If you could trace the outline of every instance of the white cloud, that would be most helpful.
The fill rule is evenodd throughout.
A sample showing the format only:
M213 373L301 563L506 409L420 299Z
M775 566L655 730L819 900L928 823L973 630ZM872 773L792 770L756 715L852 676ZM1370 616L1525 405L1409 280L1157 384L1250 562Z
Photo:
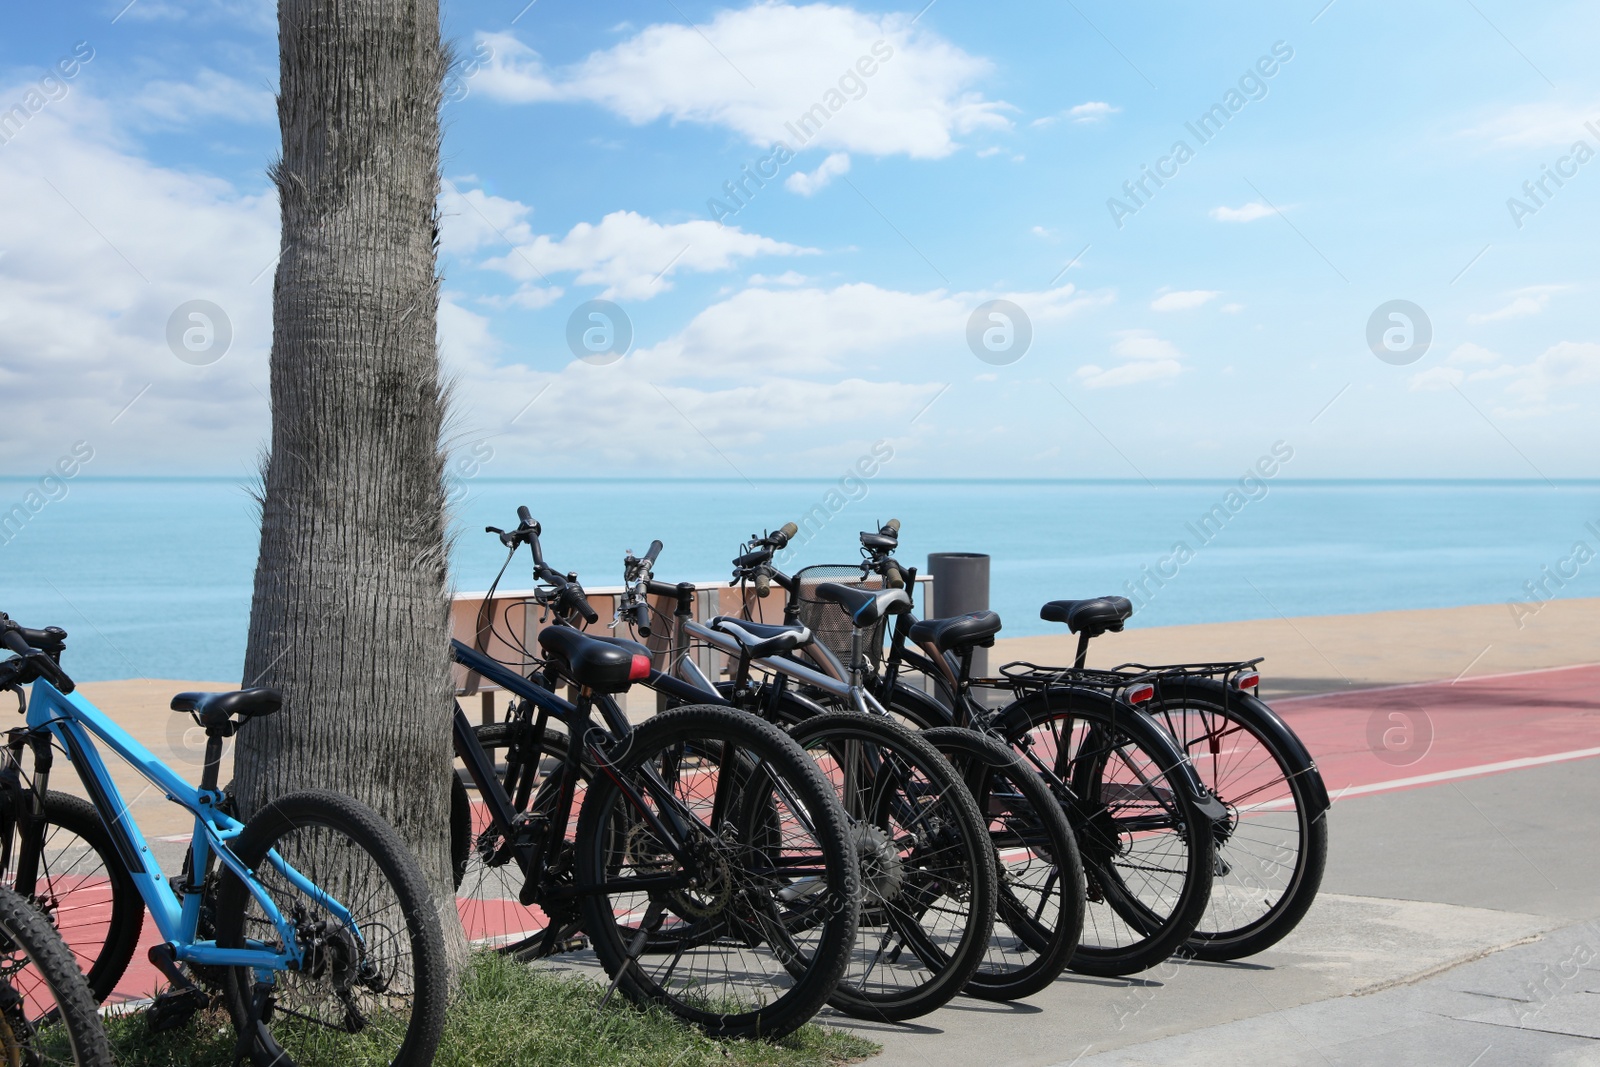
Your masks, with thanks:
M242 192L224 181L156 166L126 149L124 119L81 88L32 117L25 130L26 152L13 145L0 152L0 228L7 250L0 263L0 379L8 407L0 423L0 453L7 469L26 471L52 461L80 438L97 451L91 474L166 469L247 475L268 429L266 358L271 339L271 299L279 230L276 197L270 191ZM231 346L217 363L197 367L179 360L167 344L168 321L181 304L199 298L219 305L231 326Z
M1418 391L1442 391L1468 383L1504 380L1504 390L1519 407L1497 407L1496 414L1517 417L1540 415L1556 410L1547 403L1552 395L1563 395L1573 389L1600 383L1600 344L1589 342L1561 342L1551 346L1528 364L1511 364L1497 353L1476 344L1464 343L1453 349L1439 365L1414 374L1409 381L1410 389Z
M1550 347L1526 367L1518 368L1518 374L1507 383L1507 391L1525 401L1543 401L1553 393L1577 387L1600 383L1600 343L1560 342Z
M1472 324L1501 321L1540 314L1546 309L1551 295L1564 291L1570 287L1561 285L1544 285L1521 288L1510 295L1514 298L1507 304L1488 313L1468 314L1468 322Z
M1221 305L1219 311L1229 314L1236 314L1244 310L1244 305L1236 302L1232 302Z
M814 171L807 173L802 171L791 174L785 181L785 188L800 195L809 197L829 185L835 177L848 173L850 166L849 154L842 152L836 152L829 154Z
M273 91L261 84L252 85L208 68L202 68L192 82L160 80L150 82L131 101L140 123L149 126L182 127L198 120L219 119L236 124L258 124L276 122L276 105Z
M665 225L631 211L617 211L604 216L598 224L578 223L564 237L539 236L520 242L508 253L484 261L481 266L500 271L525 284L548 283L552 274L575 273L578 285L605 285L605 298L647 299L671 288L670 276L680 271L709 272L731 269L738 259L761 255L799 255L816 251L704 220Z
M1600 124L1600 102L1578 105L1562 101L1544 101L1505 107L1486 117L1477 125L1465 131L1467 135L1507 148L1570 148L1578 139L1591 140L1584 124L1591 121Z
M1056 115L1047 116L1033 121L1029 126L1038 127L1048 126L1063 118L1077 124L1089 124L1101 122L1112 114L1120 113L1121 108L1102 101L1090 101L1070 108Z
M748 283L752 286L797 286L806 284L810 278L792 269L775 276L770 276L758 273L750 276Z
M1003 149L997 146L990 146L979 150L975 154L977 158L988 158L1001 153Z
M917 158L942 158L957 149L956 137L976 130L1010 128L1003 103L987 100L972 87L992 69L988 60L972 56L900 13L880 15L829 4L758 3L741 10L724 10L696 28L676 23L657 24L567 67L552 68L511 33L479 35L494 51L492 60L473 77L473 90L506 102L588 101L641 125L664 118L728 127L760 147L783 141L791 148L822 147L879 156L901 154Z
M1259 202L1249 202L1238 208L1220 206L1212 209L1209 214L1214 220L1226 222L1252 222L1278 213L1273 208Z
M514 246L532 241L534 236L526 220L532 209L517 201L494 196L476 188L461 189L465 177L443 182L440 199L441 225L441 249L448 254L463 256L487 246L506 244Z
M1012 300L1024 309L1035 326L1065 319L1088 307L1101 306L1110 299L1102 294L1084 294L1070 284L1042 292L992 293L907 292L853 282L830 289L746 289L700 312L680 333L641 354L639 368L674 377L719 377L765 367L787 374L824 374L862 367L863 360L887 359L901 346L919 346L943 340L951 351L965 352L965 328L974 306L996 297Z
M1092 364L1081 367L1076 373L1082 385L1091 389L1130 385L1177 376L1181 373L1181 366L1176 359L1159 359L1155 360L1137 360L1107 369Z
M1114 353L1126 359L1143 360L1175 360L1181 358L1182 354L1174 345L1146 330L1123 330L1118 333L1118 340L1111 346Z
M1183 354L1175 346L1147 330L1131 329L1118 332L1111 351L1124 360L1122 364L1106 368L1096 364L1083 365L1075 372L1079 380L1086 388L1094 389L1128 385L1178 376L1182 371L1181 361Z
M1180 290L1163 293L1150 304L1152 310L1163 312L1191 310L1202 306L1219 295L1218 291L1202 290Z

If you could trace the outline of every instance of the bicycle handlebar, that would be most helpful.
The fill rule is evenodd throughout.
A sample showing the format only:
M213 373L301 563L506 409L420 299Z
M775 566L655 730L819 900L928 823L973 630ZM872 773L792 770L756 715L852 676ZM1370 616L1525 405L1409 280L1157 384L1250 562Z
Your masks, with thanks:
M4 663L3 687L7 688L27 682L42 676L63 693L71 693L76 685L60 666L57 658L64 647L67 632L58 627L48 627L41 630L24 627L14 621L4 612L0 612L0 645L16 654L16 659Z

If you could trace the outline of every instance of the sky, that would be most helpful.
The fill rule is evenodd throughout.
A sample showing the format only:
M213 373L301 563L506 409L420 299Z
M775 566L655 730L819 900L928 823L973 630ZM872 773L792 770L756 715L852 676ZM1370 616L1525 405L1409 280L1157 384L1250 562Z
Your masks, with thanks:
M455 398L446 441L461 463L495 476L836 477L877 455L890 477L1234 478L1277 457L1288 477L1590 477L1600 442L1600 330L1595 317L1600 75L1591 55L1600 17L1594 5L1473 0L1195 5L918 3L907 5L511 2L446 4L445 25L458 57L444 103L440 350ZM267 170L278 150L276 16L270 3L119 1L10 7L0 26L0 473L40 474L64 462L94 474L251 474L269 434L268 365L279 213Z

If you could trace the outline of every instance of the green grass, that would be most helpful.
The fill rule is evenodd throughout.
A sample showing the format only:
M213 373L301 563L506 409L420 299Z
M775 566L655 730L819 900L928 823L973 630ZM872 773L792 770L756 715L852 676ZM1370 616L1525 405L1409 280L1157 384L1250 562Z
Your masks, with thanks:
M447 1014L447 1022L435 1064L439 1067L545 1067L600 1067L604 1065L659 1065L663 1067L833 1067L866 1059L880 1051L880 1046L852 1034L811 1024L779 1042L713 1040L662 1010L640 1011L619 996L601 1010L604 988L588 981L553 977L494 954L475 955ZM150 1035L139 1015L106 1020L118 1064L130 1067L229 1067L236 1038L225 1012L209 1012L195 1019L189 1027L162 1035ZM378 1067L346 1049L336 1067Z

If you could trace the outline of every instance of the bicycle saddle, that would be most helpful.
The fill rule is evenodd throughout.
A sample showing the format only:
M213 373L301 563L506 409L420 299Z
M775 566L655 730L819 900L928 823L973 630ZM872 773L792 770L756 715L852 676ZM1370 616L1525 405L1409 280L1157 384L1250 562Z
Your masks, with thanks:
M912 625L909 631L910 640L923 645L931 644L941 653L973 646L992 647L994 635L1001 629L1001 619L995 612L986 610L947 618L923 620Z
M750 658L759 659L778 653L789 652L810 643L813 635L809 629L802 625L780 625L757 623L727 616L716 616L709 622L710 628L733 637L743 647Z
M817 585L812 593L816 598L837 604L851 617L853 625L858 628L872 626L888 615L904 613L912 608L911 596L903 589L893 588L873 590L831 582Z
M1093 638L1107 632L1122 632L1124 623L1133 613L1131 602L1126 598L1118 596L1104 596L1096 598L1079 600L1059 600L1046 603L1040 610L1040 618L1046 621L1067 623L1070 633L1084 632Z
M632 683L648 678L651 668L651 658L648 651L634 651L640 647L633 642L614 642L605 638L589 635L571 627L551 625L539 630L538 642L573 683L597 692L611 694L626 691Z
M263 687L224 692L182 692L173 697L170 706L174 712L193 714L204 727L219 725L236 717L241 720L272 714L280 710L283 700L281 692L275 689Z

